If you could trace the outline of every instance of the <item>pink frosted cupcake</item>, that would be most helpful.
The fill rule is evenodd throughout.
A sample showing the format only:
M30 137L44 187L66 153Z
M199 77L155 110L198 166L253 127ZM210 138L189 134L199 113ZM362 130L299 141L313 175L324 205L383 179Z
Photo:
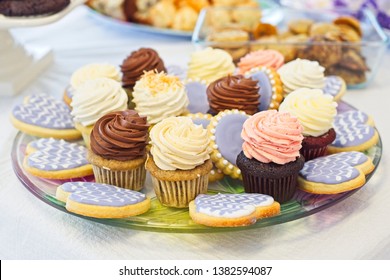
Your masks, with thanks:
M303 138L302 132L303 128L297 118L286 112L282 113L275 110L267 110L255 114L245 121L241 135L244 141L242 147L243 151L238 155L236 163L241 170L245 192L250 193L258 193L267 194L273 196L275 200L281 203L290 200L296 191L298 174L304 163L304 159L300 154L301 145Z
M242 57L237 65L238 67L239 74L244 74L248 71L252 69L252 68L265 66L276 70L280 68L284 63L284 57L279 51L268 49L270 50L261 50L250 52L246 56Z

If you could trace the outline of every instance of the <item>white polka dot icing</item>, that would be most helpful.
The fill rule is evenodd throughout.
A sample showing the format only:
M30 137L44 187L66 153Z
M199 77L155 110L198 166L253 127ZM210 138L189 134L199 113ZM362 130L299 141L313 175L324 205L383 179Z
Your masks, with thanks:
M336 116L334 121L333 126L336 132L336 138L331 145L337 147L351 147L361 145L369 140L374 136L375 132L375 128L367 124L369 119L368 115L363 112L354 110L340 113Z
M40 93L29 96L26 103L20 105L14 106L12 113L15 118L21 122L45 128L54 129L74 129L74 125L72 117L70 113L70 108L62 101L56 99L44 93Z
M70 143L63 140L58 140L51 138L43 138L30 142L29 146L35 150L35 151L28 156L27 161L28 166L42 170L49 171L55 171L71 169L79 167L85 165L89 164L86 158L87 153L87 149L83 146L79 145L75 143Z
M58 186L65 192L70 193L68 199L79 203L92 205L103 206L121 207L123 206L136 204L141 202L145 200L146 198L145 194L127 189L121 188L106 184L89 182L68 182Z
M369 159L366 155L360 152L343 152L318 158L305 162L304 166L299 173L301 177L308 181L319 183L330 184L338 184L352 180L360 175L360 171L354 167L366 163Z
M223 194L211 195L201 194L196 197L195 202L196 211L205 214L209 216L227 218L236 218L246 216L252 214L256 209L256 207L267 206L271 205L275 201L271 196L262 194L251 194Z

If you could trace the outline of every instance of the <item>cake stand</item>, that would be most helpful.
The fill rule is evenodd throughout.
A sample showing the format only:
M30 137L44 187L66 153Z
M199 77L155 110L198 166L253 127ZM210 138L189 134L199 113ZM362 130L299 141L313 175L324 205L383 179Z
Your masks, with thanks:
M9 29L20 27L30 27L43 25L52 23L60 19L69 13L76 7L84 3L86 0L71 0L71 3L63 10L53 15L30 17L6 17L0 14L0 96L9 96L17 94L46 69L53 61L53 55L52 51L49 47L41 46L24 45L15 41Z

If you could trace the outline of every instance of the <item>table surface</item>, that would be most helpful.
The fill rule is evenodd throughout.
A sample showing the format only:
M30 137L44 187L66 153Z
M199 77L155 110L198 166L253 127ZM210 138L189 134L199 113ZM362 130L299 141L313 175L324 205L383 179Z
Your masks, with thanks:
M381 135L384 146L382 160L373 178L360 190L347 199L314 215L294 221L269 227L235 232L191 234L148 232L107 226L70 215L56 209L40 201L24 188L14 173L10 157L11 147L17 131L9 122L10 111L26 95L37 92L45 92L60 97L73 71L87 63L104 62L120 65L123 59L132 51L142 47L151 47L157 50L167 65L174 64L185 65L194 47L188 39L143 33L97 20L85 7L79 7L63 19L47 26L15 29L11 32L20 42L52 47L56 61L43 74L18 96L10 97L0 97L0 121L1 125L0 152L0 259L272 259L390 259L390 221L389 217L390 177L385 170L389 167L390 155L387 149L390 145L390 130L388 126L390 97L388 93L390 86L390 53L386 54L381 68L376 78L368 88L361 90L349 90L343 99L372 116Z

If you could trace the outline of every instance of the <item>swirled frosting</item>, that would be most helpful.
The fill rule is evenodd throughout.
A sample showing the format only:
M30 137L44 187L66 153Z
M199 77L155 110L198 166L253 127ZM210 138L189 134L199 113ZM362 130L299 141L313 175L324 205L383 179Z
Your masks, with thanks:
M150 132L151 144L151 154L156 165L163 170L190 170L202 164L210 158L208 149L209 141L206 130L200 125L195 125L192 121L190 117L170 117L160 122L153 127Z
M288 95L286 97L280 106L278 111L285 112L289 112L293 115L296 116L303 127L303 136L312 136L316 137L322 135L330 130L333 126L334 119L337 114L337 103L333 101L333 97L331 95L325 94L319 89L314 89L302 88L292 92Z
M210 106L216 113L228 109L236 109L244 111L251 115L257 112L260 101L259 88L257 81L245 77L241 75L230 76L229 76L218 79L209 85L207 89L207 94Z
M163 72L157 73L153 71L150 71L145 73L142 77L136 84L133 91L133 101L135 104L135 110L141 114L147 117L149 123L154 124L168 117L177 116L185 112L189 103L185 88L182 82L177 77L168 75Z
M82 67L78 69L72 74L70 82L71 86L75 89L83 83L88 80L104 77L112 79L119 82L121 81L120 71L114 66L109 64L104 64L92 63L94 64L89 64Z
M159 72L166 71L163 60L159 56L157 52L153 49L149 48L141 48L138 50L133 52L125 59L120 67L123 74L122 81L123 87L133 89L134 86L137 80L143 75L144 71L156 70Z
M72 109L71 115L73 116L75 121L85 126L93 125L99 118L108 113L127 109L128 96L122 88L120 83L108 78L98 78L87 81L77 88L74 95L71 103Z
M234 72L235 68L231 55L225 51L220 49L215 49L208 47L209 48L192 53L188 66L187 78L192 79L196 79L205 80L208 84L218 79Z
M146 117L141 117L135 110L126 110L106 114L98 120L95 124L91 134L91 148L94 153L106 159L112 159L121 161L125 161L143 157L145 154L145 149L148 139L148 130L149 126L147 123Z
M276 70L280 68L284 63L284 57L279 51L268 49L270 50L260 50L251 52L246 55L242 57L237 65L239 69L238 69L240 74L244 74L253 68L264 66L272 68Z
M309 88L322 89L325 85L325 81L324 72L325 68L320 65L317 61L312 61L298 58L297 59L285 64L279 68L278 72L282 81L285 94L287 94L297 89L302 88Z
M245 121L241 135L244 141L242 148L246 157L251 159L254 158L259 161L265 163L273 162L279 164L285 164L296 160L300 156L299 152L303 138L302 132L303 128L296 117L287 112L279 112L275 110L267 110L255 114Z

